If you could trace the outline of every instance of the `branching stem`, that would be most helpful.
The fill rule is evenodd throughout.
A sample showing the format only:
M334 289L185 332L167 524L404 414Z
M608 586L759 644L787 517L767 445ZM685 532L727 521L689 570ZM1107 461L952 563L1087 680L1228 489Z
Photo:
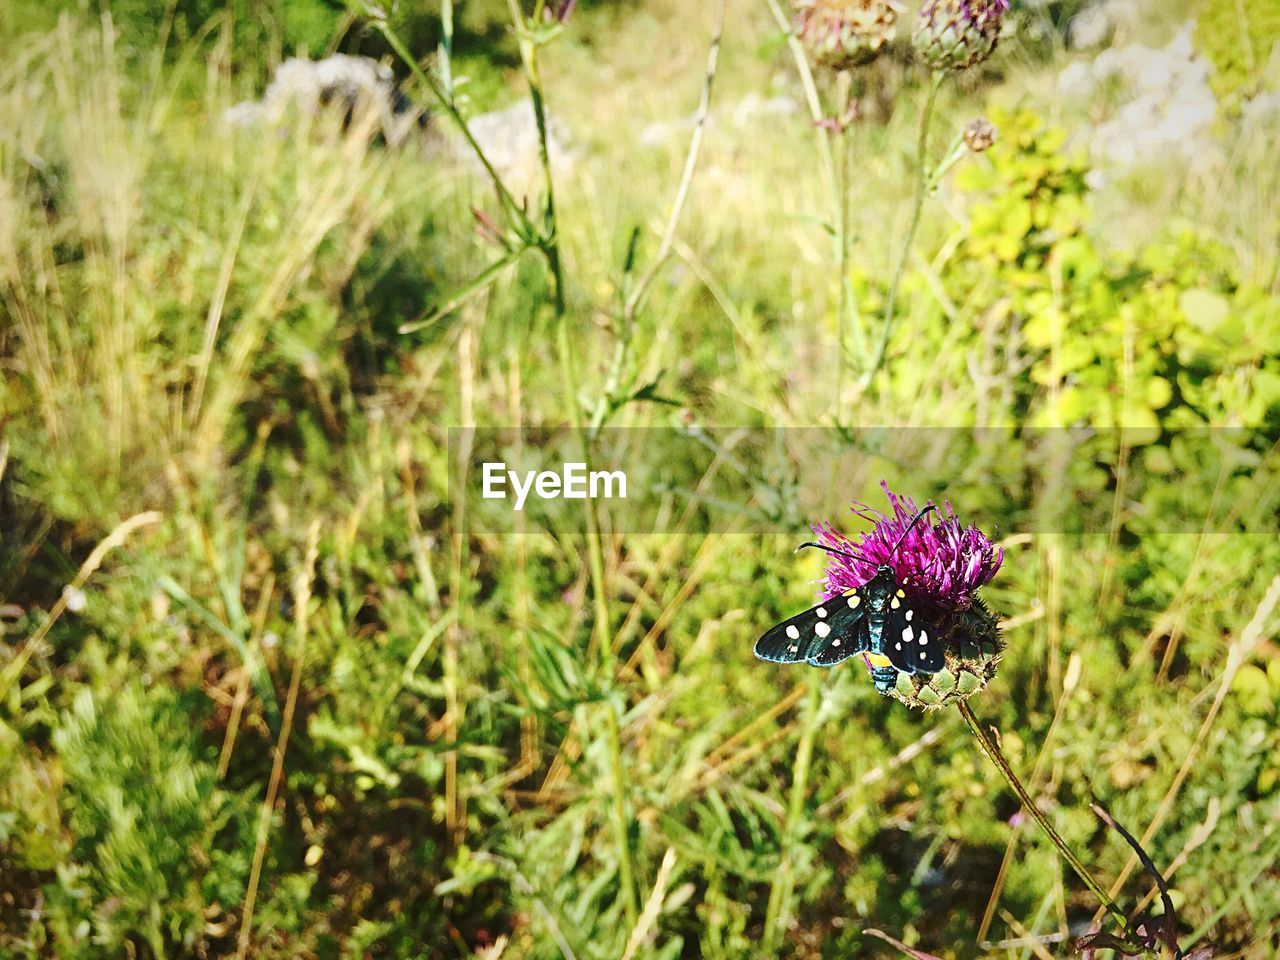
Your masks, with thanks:
M864 390L869 387L883 365L893 328L900 284L920 222L923 207L931 179L928 167L928 141L929 131L938 94L947 75L945 71L935 71L921 115L915 171L916 189L910 223L897 259L887 293L883 324L875 356L870 367L864 373L861 386Z

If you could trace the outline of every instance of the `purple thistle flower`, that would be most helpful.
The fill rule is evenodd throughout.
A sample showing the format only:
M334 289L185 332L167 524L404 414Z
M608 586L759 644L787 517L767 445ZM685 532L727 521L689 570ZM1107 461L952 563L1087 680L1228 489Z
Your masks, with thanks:
M856 501L851 512L875 525L872 530L853 540L838 532L828 522L812 526L823 545L862 556L868 563L829 553L822 598L829 599L855 587L862 586L875 576L877 564L889 563L899 583L920 603L936 608L939 613L953 613L970 609L980 588L992 579L1003 562L1003 551L975 526L962 527L950 504L918 523L903 539L903 535L919 511L912 498L896 495L883 480L881 485L894 512L890 516Z

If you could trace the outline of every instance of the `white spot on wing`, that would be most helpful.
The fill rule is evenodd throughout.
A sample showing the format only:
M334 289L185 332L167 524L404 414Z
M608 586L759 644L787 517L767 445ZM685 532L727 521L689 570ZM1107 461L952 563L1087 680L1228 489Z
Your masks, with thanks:
M828 615L825 607L819 607L816 609L816 613L819 618L824 618Z
M925 661L926 657L926 653L922 651L920 654L920 659Z
M833 641L832 646L838 648L841 644L841 640L837 638L837 639Z
M914 612L912 609L908 609L905 615L905 619L909 622L912 620Z
M927 631L923 630L920 632L919 643L922 645L926 645L928 641Z
M896 610L900 607L900 603L898 598L892 599L890 604L891 608Z
M904 642L910 642L913 636L913 629L911 626L907 626L902 629L901 635Z
M824 622L819 622L815 624L815 633L820 638L825 638L831 631L830 626Z
M793 624L786 628L786 633L789 638L793 640L799 639L799 629Z
M855 593L849 597L848 602L848 606L852 609L857 608L860 602L860 597Z

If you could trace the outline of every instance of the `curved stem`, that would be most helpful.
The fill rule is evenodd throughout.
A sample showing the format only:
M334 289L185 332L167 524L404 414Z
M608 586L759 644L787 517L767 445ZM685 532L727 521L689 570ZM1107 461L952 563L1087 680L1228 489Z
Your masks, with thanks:
M861 380L863 389L869 386L883 364L892 330L900 284L915 236L919 226L923 206L930 180L927 161L928 136L937 96L947 75L944 71L935 71L921 116L916 161L916 190L910 223L895 265L887 294L883 325L874 361Z
M1067 862L1105 908L1121 925L1121 930L1128 934L1128 916L1108 895L1105 890L1068 846L1030 796L996 743L981 726L966 702L960 702L958 709L983 751L1002 774L1010 787L1019 798L1024 808Z
M786 36L788 47L792 55L814 126L814 132L819 154L823 162L823 168L828 194L833 193L837 188L836 163L829 132L820 125L824 118L820 95L802 43L778 0L765 0L779 30Z
M500 175L476 139L467 122L459 110L450 92L443 88L429 72L423 69L399 35L383 17L372 17L372 24L382 35L418 81L428 87L440 105L455 123L466 142L478 159L495 189L505 211L517 225L523 234L532 232L531 224Z
M699 160L709 114L712 92L717 71L725 18L726 0L719 0L700 101L696 114L695 124L679 185L656 253L634 288L624 299L623 320L628 322L633 318L645 299L647 292L670 253L675 240L675 233L688 198Z
M518 0L507 0L517 38L533 107L544 186L543 222L539 242L554 282L554 308L557 348L569 422L577 439L583 460L588 460L586 437L577 400L577 372L574 365L567 307L566 284L560 243L549 140L537 46L528 25L541 23L546 0L536 0L529 20L525 19ZM610 810L617 849L619 882L624 910L629 927L635 927L638 911L629 840L629 822L626 807L627 776L621 748L619 716L610 703L605 706L605 741L610 763ZM604 677L615 676L609 625L608 595L599 522L592 504L588 502L586 541L595 617L591 644L597 644Z

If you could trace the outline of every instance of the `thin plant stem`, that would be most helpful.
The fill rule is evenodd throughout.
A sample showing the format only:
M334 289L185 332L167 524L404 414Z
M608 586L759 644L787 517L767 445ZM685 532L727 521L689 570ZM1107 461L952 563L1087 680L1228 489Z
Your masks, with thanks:
M836 398L842 397L846 363L845 336L846 328L859 333L858 350L862 349L865 341L856 300L848 275L849 237L849 148L845 115L848 108L848 81L846 73L841 82L842 95L834 128L824 113L821 98L806 52L778 0L765 0L776 24L787 36L788 46L796 66L814 127L818 153L821 160L826 190L837 213L836 220L831 226L839 272L837 315L837 373Z
M604 703L606 744L610 760L611 796L611 815L617 848L619 879L624 909L630 926L634 926L638 916L637 896L634 884L629 843L629 827L625 804L626 778L621 749L618 716L611 703ZM613 646L608 634L609 619L607 591L598 522L589 500L586 511L588 528L586 537L589 573L595 611L592 645L599 655L601 660L601 676L612 678L616 675ZM562 380L567 387L570 424L580 439L585 460L585 439L574 386L577 382L572 358L567 319L563 314L557 321L557 340Z
M245 960L251 945L253 915L263 867L271 820L284 780L284 764L299 696L302 672L305 661L308 632L308 614L319 547L320 523L315 520L310 527L304 561L294 580L296 647L280 732L274 751L267 792L262 805L246 894L241 913L241 923L237 941L236 960Z
M508 5L517 33L522 62L529 86L539 144L539 156L544 182L543 220L540 244L555 282L555 307L557 317L563 316L565 309L565 283L557 224L553 173L551 168L548 133L538 53L539 45L532 36L519 5L519 0L508 0ZM545 6L545 0L537 0L530 19L535 24L540 20Z
M839 107L842 113L838 130L834 135L839 146L839 158L836 194L837 218L833 237L837 248L838 278L837 315L837 372L836 389L837 411L843 396L847 361L846 332L854 326L845 320L851 310L856 314L849 276L849 216L850 163L847 127L843 122L847 104ZM849 93L848 72L841 74L841 101L848 101Z
M583 459L587 460L581 413L577 400L577 379L569 334L563 265L560 253L547 127L537 47L517 0L509 0L509 8L519 39L522 61L531 94L539 143L539 154L544 180L544 220L541 245L555 284L554 299L557 346L569 420L581 446ZM637 923L638 909L629 845L629 827L625 804L626 774L622 756L618 715L611 704L605 704L605 734L611 769L611 811L618 857L619 884L626 917L631 928ZM607 635L609 627L608 598L599 525L593 505L588 501L586 542L595 613L592 643L598 646L604 676L614 677L613 648ZM541 18L546 0L537 0L530 18L535 25Z
M373 16L372 22L417 80L429 88L436 99L454 122L469 146L481 164L499 196L506 212L517 224L523 234L533 234L532 225L475 137L450 94L425 70L411 54L404 42L384 17Z
M676 243L676 230L688 199L700 156L711 103L711 96L718 67L719 53L724 23L726 0L720 0L717 13L697 115L681 178L655 256L632 287L627 283L638 237L638 229L633 236L625 270L620 322L620 330L604 388L601 392L590 420L590 436L595 437L605 422L619 407L617 396L633 341L635 317L642 306L649 290Z
M669 216L655 256L625 301L624 318L629 321L636 314L659 270L671 252L678 224L689 195L699 158L709 112L724 24L726 0L720 0L717 10L716 21L709 51L704 81L694 129L681 178Z
M30 659L39 649L44 638L68 606L71 597L81 589L102 563L109 552L121 546L135 530L160 522L165 516L157 511L147 511L133 516L120 523L109 535L94 548L81 566L69 586L65 588L42 623L37 627L21 650L16 652L0 674L0 700L5 700L11 688L17 682ZM5 443L0 449L0 469L7 463L9 444Z
M836 163L830 133L820 123L825 119L816 83L803 46L778 0L765 0L777 26L787 37L788 47L793 57L813 123L818 151L822 160L828 196L837 189Z
M509 250L451 294L425 318L400 324L398 333L405 334L412 333L435 324L454 312L480 293L486 290L504 274L507 268L515 264L528 248L523 246L516 246Z
M920 222L923 207L931 179L928 168L927 156L929 131L938 94L947 75L944 71L935 71L921 114L915 172L916 188L910 223L901 248L898 255L887 293L883 324L874 360L862 378L862 386L864 390L869 387L883 364L892 332L900 284Z
M960 702L958 709L975 738L984 752L1001 773L1010 787L1018 797L1023 807L1062 856L1105 908L1120 924L1123 931L1128 934L1128 916L1112 899L1070 848L1030 796L996 743L982 727L966 702Z
M793 854L806 795L821 706L822 674L815 670L810 672L803 725L793 767L791 789L784 827L782 860L770 890L767 906L762 948L764 955L770 955L775 951L778 937L787 924L794 878L794 865Z

